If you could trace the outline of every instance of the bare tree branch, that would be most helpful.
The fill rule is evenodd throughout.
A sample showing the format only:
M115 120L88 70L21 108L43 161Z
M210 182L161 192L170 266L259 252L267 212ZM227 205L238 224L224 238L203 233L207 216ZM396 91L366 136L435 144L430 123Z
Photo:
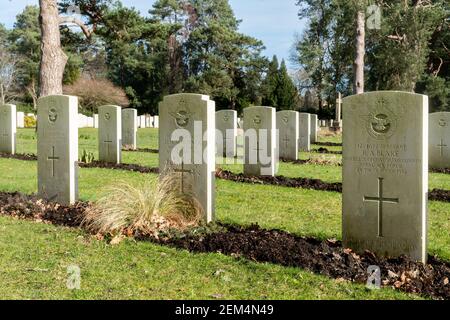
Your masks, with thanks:
M75 24L79 26L86 37L86 38L90 39L92 35L95 31L95 28L92 29L92 30L88 28L88 26L81 20L73 16L61 16L59 19L59 23L62 24L66 24L71 23Z

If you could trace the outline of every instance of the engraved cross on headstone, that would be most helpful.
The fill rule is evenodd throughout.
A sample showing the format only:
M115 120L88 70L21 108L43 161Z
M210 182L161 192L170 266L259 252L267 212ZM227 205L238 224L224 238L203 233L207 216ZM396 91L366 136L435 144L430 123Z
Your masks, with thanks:
M109 135L107 135L107 137L106 141L103 142L106 143L107 149L107 156L111 155L110 154L110 144L114 142L109 139Z
M445 145L443 139L441 139L440 145L439 143L437 147L441 148L440 149L440 156L443 157L443 148L448 146L446 144Z
M290 141L289 137L287 136L286 135L282 141L285 143L285 148L288 148L288 144Z
M184 174L187 173L192 174L193 172L193 170L189 170L185 169L184 165L184 161L182 161L181 165L181 169L175 169L174 172L179 173L181 173L181 185L180 183L181 192L184 193Z
M383 237L383 203L399 204L399 199L397 198L384 198L383 195L383 178L378 178L378 196L376 197L364 196L364 202L377 202L378 204L378 237Z
M60 159L60 158L55 156L55 148L53 145L52 150L52 155L47 158L48 161L52 161L52 176L55 177L55 161Z
M130 140L132 140L133 136L133 132L130 128L129 130L127 130L125 134L127 139Z
M2 137L3 139L7 139L9 136L9 134L5 131L2 132Z
M260 148L260 142L258 137L257 140L257 144L256 149L253 150L257 152L257 156L256 160L258 164L260 157L260 151L261 151L265 150Z

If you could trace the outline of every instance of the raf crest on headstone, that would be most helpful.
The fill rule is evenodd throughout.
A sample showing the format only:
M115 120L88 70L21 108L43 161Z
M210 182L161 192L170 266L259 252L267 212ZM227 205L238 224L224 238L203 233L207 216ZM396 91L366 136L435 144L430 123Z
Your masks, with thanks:
M170 114L174 117L176 124L179 128L185 128L188 126L190 118L191 118L192 114L193 113L190 113L186 110L180 110L176 112L171 112Z
M447 121L446 123L445 119L440 119L439 121L439 125L440 127L444 127L447 126Z
M386 105L386 100L382 99L378 101L376 106L370 114L364 117L366 128L369 134L374 138L378 140L382 140L386 139L390 137L394 134L397 127L397 117Z
M256 126L260 126L262 122L261 116L257 115L256 115L253 120L253 122Z
M110 113L105 113L105 116L104 116L106 120L110 120L111 118L111 117Z
M286 125L289 121L289 117L290 116L286 115L282 118L282 120Z
M49 111L49 113L48 118L51 123L55 123L58 117L57 112L58 111L54 108L50 108Z
M190 119L191 118L193 114L187 110L187 103L185 99L181 98L179 101L178 105L179 107L178 111L174 112L170 112L170 114L175 120L177 127L181 128L185 128L189 125Z

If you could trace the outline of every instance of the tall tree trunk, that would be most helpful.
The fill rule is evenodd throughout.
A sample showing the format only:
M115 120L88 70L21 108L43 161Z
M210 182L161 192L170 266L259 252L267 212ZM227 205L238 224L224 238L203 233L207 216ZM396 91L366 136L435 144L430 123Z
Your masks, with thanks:
M359 94L364 93L364 68L365 46L365 11L358 10L356 18L356 42L354 66L353 65L354 79L353 88L354 94Z
M57 95L63 93L62 89L63 75L66 64L68 59L61 47L59 24L60 24L56 0L39 0L40 8L40 13L39 20L41 31L41 50L40 73L40 96Z

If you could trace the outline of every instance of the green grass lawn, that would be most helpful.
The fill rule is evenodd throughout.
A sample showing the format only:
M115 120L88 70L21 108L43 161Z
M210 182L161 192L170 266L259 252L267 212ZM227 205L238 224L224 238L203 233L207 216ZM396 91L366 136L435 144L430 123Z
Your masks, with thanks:
M407 299L415 297L388 289L369 291L362 286L330 279L298 269L251 262L215 254L193 254L148 243L126 241L116 246L107 245L104 241L94 240L81 231L4 217L0 217L0 298L18 298L131 299L135 298L156 299L209 299L215 297L230 299ZM297 234L322 238L341 238L341 195L337 193L269 186L241 184L217 179L216 196L216 211L218 221L243 225L257 223L263 227L282 229ZM136 183L145 179L156 179L157 175L102 169L80 169L79 186L81 199L95 201L104 187L122 180ZM450 203L429 202L429 243L430 253L450 261ZM0 191L36 192L36 163L9 159L0 159ZM333 166L281 164L280 175L320 178L326 181L340 181L340 167ZM65 286L67 265L79 264L82 274L81 291L68 291ZM158 154L124 152L124 162L153 166L158 164ZM33 130L20 130L17 152L36 152ZM96 131L91 129L81 129L80 134L80 150L96 151ZM157 149L157 132L152 129L139 130L139 147ZM430 187L450 189L450 175L431 175ZM238 173L240 167L236 165L230 168Z

